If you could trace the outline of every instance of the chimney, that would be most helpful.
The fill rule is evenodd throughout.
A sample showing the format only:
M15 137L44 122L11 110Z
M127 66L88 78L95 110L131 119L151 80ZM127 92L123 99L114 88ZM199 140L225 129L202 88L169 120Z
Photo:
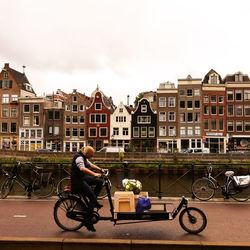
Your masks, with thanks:
M25 70L26 66L23 65L23 74L25 74Z
M5 64L4 68L8 69L9 67L9 63L5 63Z
M129 106L129 100L130 96L128 94L127 96L127 106Z

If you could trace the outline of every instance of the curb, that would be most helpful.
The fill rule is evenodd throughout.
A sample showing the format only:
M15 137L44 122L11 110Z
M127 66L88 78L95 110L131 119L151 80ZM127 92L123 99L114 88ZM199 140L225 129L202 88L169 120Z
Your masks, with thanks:
M77 249L100 250L98 249L105 250L115 249L124 250L138 250L142 249L147 250L157 249L182 250L212 250L216 249L223 250L239 250L243 249L246 250L250 248L250 242L243 242L239 243L231 242L214 242L196 241L198 242L190 241L180 241L148 240L134 240L112 239L75 239L43 238L20 238L2 237L0 240L0 248L4 250L17 250L15 249L24 250L29 250L34 249L43 250L72 250L70 249L79 250Z

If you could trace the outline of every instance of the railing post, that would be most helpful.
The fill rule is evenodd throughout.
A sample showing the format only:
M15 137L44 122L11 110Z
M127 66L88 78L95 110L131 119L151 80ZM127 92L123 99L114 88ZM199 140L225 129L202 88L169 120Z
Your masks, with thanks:
M126 161L123 162L124 174L124 178L128 178L129 174L128 166L128 162Z
M195 197L193 193L192 192L192 186L194 182L194 163L192 163L191 166L192 180L191 191L192 195L192 199L196 198Z
M158 198L161 199L162 198L161 183L161 163L159 163L158 166Z

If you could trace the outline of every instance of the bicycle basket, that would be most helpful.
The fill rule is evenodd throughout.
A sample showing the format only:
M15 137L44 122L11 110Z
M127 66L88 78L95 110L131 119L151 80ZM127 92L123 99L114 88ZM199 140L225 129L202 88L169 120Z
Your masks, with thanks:
M233 176L233 179L235 187L246 188L250 185L250 175L245 175L247 176Z

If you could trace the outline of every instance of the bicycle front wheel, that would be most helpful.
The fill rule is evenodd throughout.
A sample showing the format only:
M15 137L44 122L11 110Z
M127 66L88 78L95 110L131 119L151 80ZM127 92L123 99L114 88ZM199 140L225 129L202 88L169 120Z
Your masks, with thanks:
M56 191L57 193L58 194L59 194L63 193L66 187L71 185L71 179L70 177L66 177L64 178L58 182Z
M193 207L187 207L189 208L185 208L180 214L179 219L180 224L183 229L189 233L195 234L199 233L204 230L207 224L207 219L205 215L200 209Z
M53 194L54 190L55 187L53 178L49 178L51 179L47 182L49 183L42 183L39 179L35 179L35 180L32 185L32 188L35 195L40 198L45 198L51 196Z
M88 213L87 212L87 209L84 203L78 198L71 196L65 198L59 199L56 203L54 207L54 219L57 225L64 230L69 231L75 231L81 228L84 224L84 214Z
M0 197L3 199L7 197L11 191L13 187L14 181L14 180L10 178L6 178L1 187L1 192Z
M105 187L105 182L104 182L101 190L97 198L98 200L105 199L103 198L107 197L108 193L107 195L106 185ZM111 188L111 183L108 179L108 184L110 190Z
M250 186L246 187L247 188L235 187L233 181L234 180L230 180L227 187L227 191L230 196L235 200L239 202L243 202L248 200L250 197Z
M215 184L209 179L205 177L198 179L192 184L192 192L194 196L198 199L202 201L206 201L210 199L214 196L215 192Z

